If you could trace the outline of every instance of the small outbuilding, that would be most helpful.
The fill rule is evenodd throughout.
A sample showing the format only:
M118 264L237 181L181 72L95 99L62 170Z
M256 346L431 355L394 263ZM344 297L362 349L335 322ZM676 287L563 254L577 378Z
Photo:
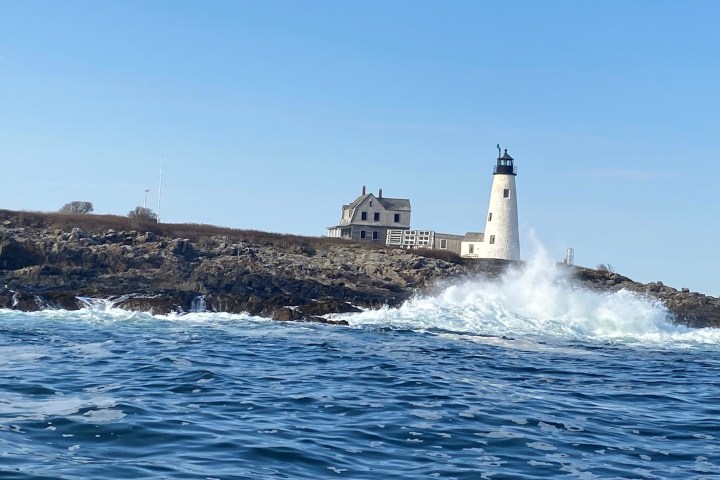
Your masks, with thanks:
M482 256L484 244L484 233L480 232L467 232L463 238L461 244L461 251L460 256L468 258L481 258Z

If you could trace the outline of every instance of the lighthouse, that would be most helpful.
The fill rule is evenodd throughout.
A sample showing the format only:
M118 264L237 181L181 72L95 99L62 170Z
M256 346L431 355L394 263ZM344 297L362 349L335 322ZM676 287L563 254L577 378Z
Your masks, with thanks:
M520 260L517 198L515 178L518 172L514 164L514 160L507 152L506 148L501 156L498 144L498 157L493 173L493 179L490 197L481 257L514 260Z

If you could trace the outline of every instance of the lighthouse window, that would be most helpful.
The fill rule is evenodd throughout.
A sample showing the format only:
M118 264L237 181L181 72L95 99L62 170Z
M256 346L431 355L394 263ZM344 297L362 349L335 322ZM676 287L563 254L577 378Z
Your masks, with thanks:
M380 219L380 214L379 212L375 212L373 215L374 221L379 221Z
M509 192L510 193L509 189L504 189L503 193L503 197L506 198L510 197L509 196Z
M491 221L492 219L492 215L491 211L488 215L488 221Z
M490 238L489 242L490 244L494 244L495 242L495 235L491 235Z

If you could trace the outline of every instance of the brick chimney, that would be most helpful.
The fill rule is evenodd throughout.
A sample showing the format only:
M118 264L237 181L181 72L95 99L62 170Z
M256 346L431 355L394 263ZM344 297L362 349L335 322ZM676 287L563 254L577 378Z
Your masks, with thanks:
M362 194L363 196L366 195L366 188L364 184L362 187Z
M380 187L379 192L378 198L382 198L382 193L383 195L382 187L381 189Z

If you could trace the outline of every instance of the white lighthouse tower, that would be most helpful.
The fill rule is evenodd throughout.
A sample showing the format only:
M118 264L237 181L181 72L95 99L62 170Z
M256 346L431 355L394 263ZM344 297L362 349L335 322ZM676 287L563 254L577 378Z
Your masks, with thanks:
M498 144L498 157L494 172L483 242L483 251L481 257L514 260L520 260L520 254L517 199L515 178L517 173L513 158L507 152L507 148L501 156Z

